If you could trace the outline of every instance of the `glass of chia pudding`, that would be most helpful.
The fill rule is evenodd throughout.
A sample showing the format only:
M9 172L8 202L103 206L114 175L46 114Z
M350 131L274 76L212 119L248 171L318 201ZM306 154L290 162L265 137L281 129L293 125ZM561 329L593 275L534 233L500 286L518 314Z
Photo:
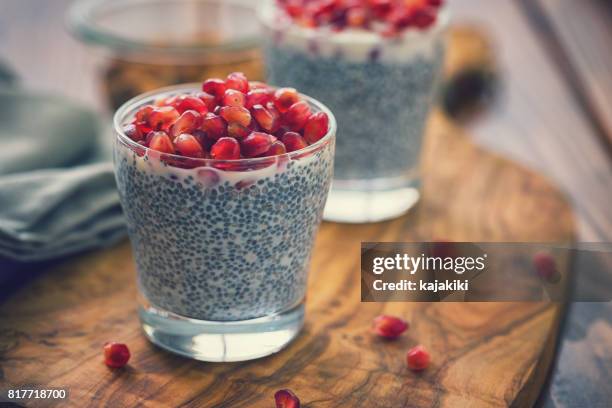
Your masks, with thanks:
M425 127L444 58L444 35L449 13L441 0L265 0L257 11L264 28L264 51L269 83L279 86L292 85L323 102L334 112L340 129L337 140L333 185L324 215L327 220L342 222L375 222L396 217L406 212L419 200L419 161Z
M242 73L232 73L225 79L212 79L200 84L182 85L145 94L129 101L117 111L114 121L116 135L114 153L117 183L137 267L141 323L147 337L154 343L173 352L204 361L239 361L257 358L277 352L298 334L303 324L305 292L313 242L321 220L332 178L336 125L334 116L323 104L292 89L275 89L258 82L249 82Z

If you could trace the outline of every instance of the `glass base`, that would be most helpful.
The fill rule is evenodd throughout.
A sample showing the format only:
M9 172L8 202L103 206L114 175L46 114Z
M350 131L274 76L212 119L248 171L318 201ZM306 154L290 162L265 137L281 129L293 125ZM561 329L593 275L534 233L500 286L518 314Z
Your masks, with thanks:
M380 188L384 184L379 181L373 182L342 182L334 181L328 198L323 217L327 221L346 223L364 223L379 222L399 217L413 207L420 200L420 191L414 183L407 186L405 182L399 187L396 182L391 188Z
M303 326L304 318L304 302L284 312L273 315L250 320L226 322L205 321L187 318L153 307L140 307L139 311L141 323L145 333L151 342L171 352L198 360L212 362L233 362L251 360L274 354L290 343L297 335Z

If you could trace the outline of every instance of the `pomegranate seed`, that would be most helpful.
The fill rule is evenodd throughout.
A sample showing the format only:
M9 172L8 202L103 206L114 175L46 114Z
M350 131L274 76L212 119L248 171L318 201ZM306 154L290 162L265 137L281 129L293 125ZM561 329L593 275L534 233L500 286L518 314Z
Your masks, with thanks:
M180 115L176 109L167 105L166 107L162 107L156 108L151 112L149 119L149 124L153 129L158 130L162 130L166 131L170 126L173 123L178 119Z
M223 105L227 106L240 107L245 107L246 97L242 92L232 89L228 89L225 93L223 100Z
M229 123L237 123L243 126L247 127L251 122L252 118L250 113L248 109L241 107L226 106L220 109L220 116L224 119Z
M243 139L247 137L252 131L252 130L237 123L230 123L227 128L228 137L229 136L238 139Z
M143 107L139 109L139 110L135 115L135 122L148 122L149 118L151 114L156 108L155 106L151 105L147 105Z
M208 107L203 100L195 96L186 96L180 100L176 105L177 111L181 114L189 110L195 111L201 115L205 115L208 111Z
M245 95L249 90L249 83L247 78L244 73L239 72L235 72L228 75L225 82L227 88L239 91Z
M347 10L346 18L348 26L357 28L365 26L367 21L367 10L363 7L355 7Z
M248 109L252 109L256 105L264 105L273 100L273 93L268 89L255 89L248 92L246 96L246 100L245 105Z
M286 132L281 139L285 145L288 152L292 152L306 148L308 144L305 140L300 134L293 132Z
M274 396L276 408L300 408L300 400L291 390L287 389L283 389L276 392Z
M323 112L318 112L313 114L309 117L307 122L304 128L304 138L309 144L313 144L322 138L327 134L329 126L329 119L327 114Z
M211 158L219 160L234 160L240 158L240 145L236 139L228 137L223 137L214 144L211 149Z
M421 345L419 345L414 347L409 350L406 357L408 366L411 370L416 371L421 371L425 369L429 366L430 362L430 356L426 349Z
M217 106L217 104L215 96L207 93L205 92L199 92L197 95L198 98L203 101L207 108L208 112L212 112Z
M297 132L302 130L306 124L311 114L311 109L307 102L301 101L292 105L287 112L283 115L283 122L293 131Z
M428 0L428 4L431 6L435 7L439 7L443 6L444 2L444 0Z
M381 315L374 319L373 324L373 331L378 335L385 338L390 339L394 339L400 336L408 327L408 323L405 321L397 317L386 315Z
M134 124L138 130L142 135L146 135L152 131L153 131L153 128L146 122L134 122Z
M297 91L293 88L280 88L275 92L274 97L274 103L279 112L284 113L288 111L291 106L299 101L299 95Z
M538 275L541 279L551 283L557 283L560 279L560 275L557 268L555 259L550 253L545 251L537 252L533 257L533 263L535 267L536 271Z
M214 96L219 100L223 97L227 88L225 83L222 79L212 78L214 79L209 79L204 82L202 86L202 90L207 93Z
M169 132L172 137L176 137L183 133L191 133L202 126L202 117L197 111L193 110L187 110L178 118L170 128Z
M127 345L120 343L113 342L109 342L104 345L104 361L107 366L113 368L120 368L126 365L130 358L130 353Z
M287 151L286 147L283 142L282 142L278 140L274 142L273 142L267 152L264 153L263 156L277 156L282 155L287 153Z
M224 119L212 113L207 113L202 121L201 129L211 138L216 140L227 135L227 124Z
M123 131L125 134L127 136L132 140L137 142L142 140L144 137L142 132L140 128L134 124L128 124L123 127Z
M187 133L183 133L178 136L174 141L175 150L179 154L186 157L197 158L205 158L205 153L201 145L193 135Z
M213 187L219 183L220 179L219 174L214 170L206 168L202 168L197 171L197 179L204 187L208 188Z
M421 12L415 17L414 22L415 26L421 29L426 29L433 25L436 21L437 17L436 15L428 12Z
M267 110L264 106L260 105L255 105L252 109L252 116L262 129L269 133L275 133L279 129L280 125L280 118L276 110Z
M171 140L167 133L160 131L150 133L146 138L150 140L148 144L150 149L158 151L162 153L173 154L175 153L175 150Z
M253 132L247 137L241 143L243 155L250 158L259 156L265 153L269 150L271 146L277 139L273 136L269 134L260 132Z

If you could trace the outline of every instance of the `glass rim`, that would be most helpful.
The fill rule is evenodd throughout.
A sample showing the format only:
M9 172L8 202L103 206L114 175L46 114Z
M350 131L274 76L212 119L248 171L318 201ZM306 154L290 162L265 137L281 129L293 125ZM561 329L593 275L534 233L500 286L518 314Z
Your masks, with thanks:
M200 89L201 83L188 83L165 87L142 94L131 99L124 103L115 113L113 119L113 124L116 138L134 151L135 149L142 150L146 153L151 151L164 157L172 160L183 161L187 160L193 163L203 163L202 167L213 164L255 164L266 163L273 159L286 158L291 159L304 156L317 151L331 142L335 137L337 130L337 122L335 117L329 108L319 101L309 96L299 93L300 97L314 107L319 111L326 113L329 119L329 128L326 134L318 141L302 149L274 156L235 159L231 160L206 158L195 158L159 152L136 142L129 138L123 130L123 126L128 115L135 113L138 107L150 104L157 98L161 96L171 96L181 92L194 92Z
M399 36L404 40L418 40L428 36L434 36L442 34L448 29L450 22L452 12L446 3L438 12L438 16L437 23L426 30L406 30ZM261 24L268 29L277 29L277 26L272 23L270 17L275 17L266 15L266 12L279 10L275 0L262 0L256 7L256 15ZM318 34L322 31L317 28L312 29L308 28L303 28L293 24L289 23L289 26L299 27L302 35L303 33L306 38L313 34ZM333 43L344 31L335 32L330 30L324 32L325 37L321 37ZM374 31L366 30L371 33L378 43L383 42L394 42L398 40L394 38L389 39ZM370 42L363 37L354 42L370 44ZM345 45L344 41L339 45Z
M108 0L75 0L67 10L65 21L68 30L77 38L85 43L106 47L112 50L149 53L154 52L160 52L181 55L195 55L199 56L221 52L243 51L253 49L259 46L259 36L253 36L232 40L216 45L207 46L203 45L165 45L155 44L144 41L132 40L120 35L116 34L111 30L106 29L97 24L95 20L95 12L101 8L109 5ZM245 0L192 0L203 3L219 3L247 9L254 8L246 4ZM131 0L137 2L147 3L149 0ZM184 0L164 0L180 3Z

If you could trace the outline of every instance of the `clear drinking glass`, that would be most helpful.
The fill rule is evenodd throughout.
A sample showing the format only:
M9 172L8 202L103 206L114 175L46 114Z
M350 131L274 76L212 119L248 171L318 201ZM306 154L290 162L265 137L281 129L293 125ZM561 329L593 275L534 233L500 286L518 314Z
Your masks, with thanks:
M387 39L376 33L362 30L349 30L334 32L328 29L309 29L298 26L280 12L275 0L264 0L257 12L264 29L264 55L269 83L278 86L289 86L297 88L325 103L335 113L339 128L337 140L334 176L332 188L324 216L326 220L345 222L374 222L397 217L405 212L419 200L419 160L426 122L444 57L444 34L448 19L448 10L442 9L435 25L425 31L409 30L399 38Z
M314 112L323 111L330 117L330 130L324 138L302 150L275 157L234 160L192 159L153 151L129 139L122 131L123 124L129 123L139 108L157 99L196 90L196 84L170 88L143 95L128 102L117 111L114 121L116 136L114 154L117 183L136 262L141 300L140 317L145 333L152 342L173 352L204 361L239 361L257 358L277 352L297 335L303 324L305 291L313 241L321 220L332 177L336 124L332 113L318 101L303 95Z
M228 73L236 71L244 72L251 80L263 79L263 66L260 47L260 29L255 16L254 3L249 0L76 0L68 11L68 26L76 37L102 51L99 66L101 85L114 109L135 96L164 86L204 80L213 77L225 77Z

